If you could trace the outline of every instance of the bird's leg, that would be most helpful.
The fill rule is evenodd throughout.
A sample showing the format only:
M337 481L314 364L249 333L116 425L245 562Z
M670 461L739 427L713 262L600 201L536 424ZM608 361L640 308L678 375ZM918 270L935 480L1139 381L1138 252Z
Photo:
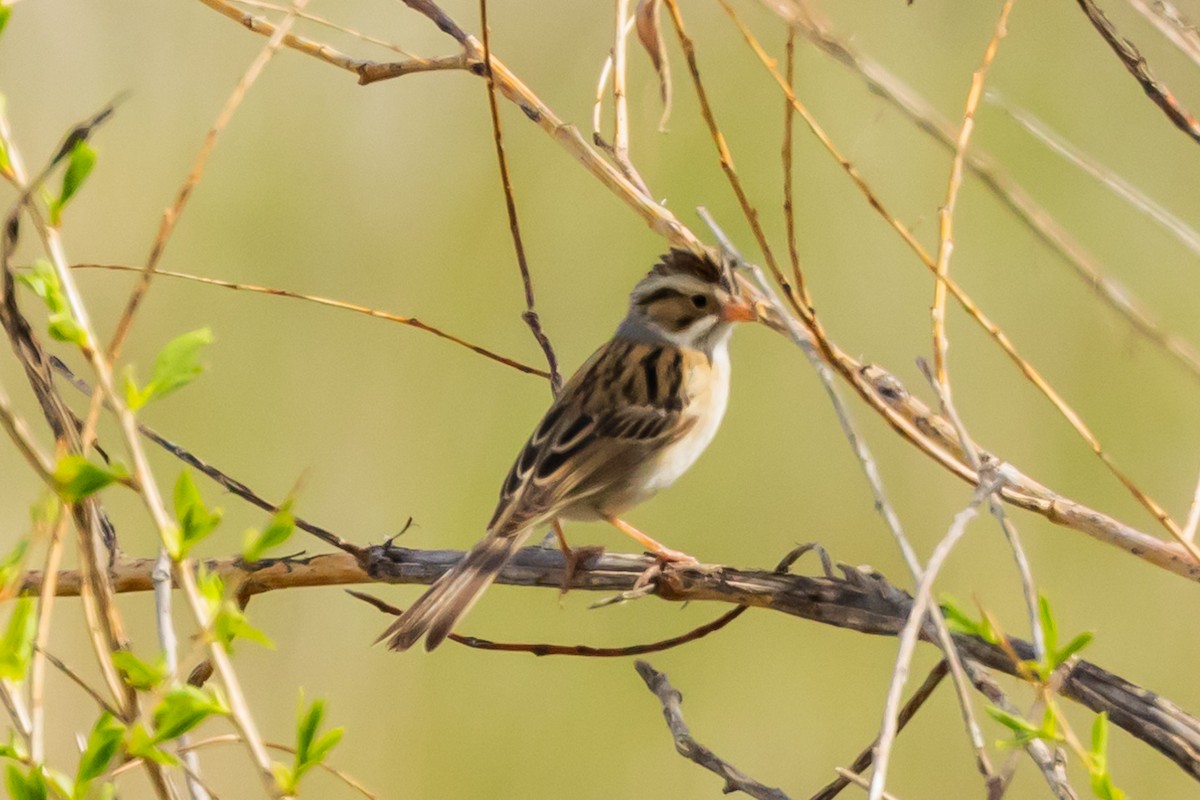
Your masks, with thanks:
M560 589L560 596L566 594L580 565L593 556L603 555L604 550L603 546L584 546L574 549L570 547L563 532L561 521L555 517L551 524L561 550L566 560L566 565L563 579Z
M698 559L686 553L665 546L626 522L614 516L605 519L612 525L635 540L662 561L684 564L699 564Z

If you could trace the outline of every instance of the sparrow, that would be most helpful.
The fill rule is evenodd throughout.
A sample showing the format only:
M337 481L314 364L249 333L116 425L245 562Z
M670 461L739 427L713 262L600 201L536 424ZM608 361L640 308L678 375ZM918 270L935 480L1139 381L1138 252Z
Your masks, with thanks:
M433 650L443 641L535 528L551 522L565 552L571 553L562 535L561 520L606 520L664 561L698 563L691 556L663 545L620 519L620 515L673 483L688 470L713 439L726 410L730 384L729 340L735 323L758 318L758 306L740 286L728 261L714 253L671 249L632 290L627 314L614 333L571 377L533 431L502 484L500 498L485 535L466 556L440 578L375 641L388 639L390 650L406 650L424 636L426 650Z

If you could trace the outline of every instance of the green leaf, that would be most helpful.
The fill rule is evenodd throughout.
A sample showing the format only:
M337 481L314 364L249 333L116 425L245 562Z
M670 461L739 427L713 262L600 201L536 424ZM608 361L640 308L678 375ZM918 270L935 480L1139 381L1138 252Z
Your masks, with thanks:
M993 705L987 705L985 708L986 712L994 719L1017 734L1033 734L1037 732L1038 728L1028 721L1021 717L1010 713Z
M294 529L295 523L294 516L291 511L292 501L288 500L282 505L277 513L273 515L267 526L261 533L254 529L249 530L245 533L242 556L245 561L252 562L260 560L267 550L280 546L290 537Z
M15 602L0 644L0 678L16 682L24 681L32 655L37 623L33 598L25 597Z
M140 758L168 766L173 766L179 763L176 757L158 747L153 738L140 723L136 723L129 729L125 744L126 750L131 757Z
M67 306L57 276L49 262L44 259L37 259L31 267L29 272L17 275L17 281L28 288L38 296L51 311L59 311Z
M1055 654L1055 668L1060 666L1077 653L1089 645L1093 640L1095 635L1094 632L1086 631L1075 636L1071 641Z
M86 796L90 783L105 772L120 748L126 730L125 726L105 711L97 721L90 734L85 748L81 756L74 783L73 796L81 799Z
M232 652L232 644L235 639L240 638L254 641L268 648L274 648L273 642L260 630L250 624L244 613L235 606L233 602L227 600L223 602L220 608L214 617L212 627L214 637L221 643L227 652Z
M57 340L75 344L81 347L88 347L88 341L86 333L74 318L55 271L49 262L44 259L38 259L32 266L29 273L18 276L18 280L41 298L49 311L48 323L50 335Z
M115 462L108 467L102 467L79 455L69 455L60 459L55 469L54 476L57 483L59 495L67 502L76 502L118 481L128 481L129 477L128 472L120 465Z
M174 507L180 530L179 554L172 553L177 559L184 557L193 545L209 535L219 525L223 513L221 509L208 510L205 505L188 471L184 470L176 482L174 490Z
M1054 653L1057 649L1057 629L1055 621L1051 611L1050 604L1045 595L1039 595L1039 605L1038 609L1039 619L1043 630L1045 645L1047 653Z
M21 539L11 551L0 558L0 593L5 593L10 589L21 574L25 556L30 542L26 539Z
M88 347L88 340L86 332L67 311L49 315L48 329L50 336L58 341L76 345L82 348Z
M999 637L986 618L977 621L964 611L962 607L952 595L943 594L940 599L940 603L948 628L953 632L977 637L987 642L994 644L998 643Z
M1125 800L1126 794L1121 790L1113 785L1111 777L1108 773L1101 775L1093 775L1091 781L1091 786L1093 793L1100 800Z
M182 534L178 526L172 525L167 525L160 531L160 535L163 541L163 545L173 560L178 561L185 557L186 551Z
M155 708L153 714L155 732L151 741L156 745L176 738L190 731L210 716L227 714L228 710L221 701L208 691L192 686L182 686L167 693Z
M23 772L14 765L8 765L6 769L6 784L11 800L47 800L48 794L48 786L41 770L38 766L31 767L27 774Z
M273 771L286 794L295 794L301 777L311 768L323 762L327 755L341 740L344 734L344 729L339 727L318 735L318 731L324 718L325 705L323 700L318 700L306 708L302 692L298 705L296 742L294 765L290 768L281 764L273 765Z
M219 575L201 564L197 572L197 586L208 607L209 613L215 615L221 606L223 599L224 585Z
M96 151L85 141L80 141L73 148L68 158L68 164L63 176L62 186L58 196L50 204L50 218L51 224L56 226L60 224L62 211L78 191L94 167L96 159Z
M11 6L5 3L0 3L0 33L2 33L8 22L11 14ZM7 158L3 158L3 162L0 166L7 166ZM0 155L3 155L3 148L0 146Z
M1094 771L1105 772L1107 769L1106 765L1108 736L1108 719L1107 712L1101 712L1094 720L1091 732L1091 747L1090 754L1092 763L1091 767Z
M118 650L112 653L112 661L121 674L126 684L138 690L147 691L154 689L164 681L168 674L165 661L161 656L153 662L145 662L129 651Z
M213 341L211 330L206 327L180 335L165 345L156 358L152 376L146 386L139 389L132 368L128 369L125 376L125 389L126 401L130 408L135 411L150 402L186 386L202 373L205 367L199 362L200 349Z

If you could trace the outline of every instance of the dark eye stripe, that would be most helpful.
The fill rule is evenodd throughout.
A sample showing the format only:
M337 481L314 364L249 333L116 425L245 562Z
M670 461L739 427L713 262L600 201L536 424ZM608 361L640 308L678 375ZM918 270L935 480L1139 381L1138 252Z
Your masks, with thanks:
M639 300L639 304L644 306L649 305L669 297L678 296L683 296L677 289L670 287L662 287L643 298Z

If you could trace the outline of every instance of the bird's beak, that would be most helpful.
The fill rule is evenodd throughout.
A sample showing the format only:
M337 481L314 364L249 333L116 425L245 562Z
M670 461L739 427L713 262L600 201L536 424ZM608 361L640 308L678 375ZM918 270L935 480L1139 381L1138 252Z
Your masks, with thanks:
M749 322L757 320L758 313L754 303L744 297L731 297L722 308L721 319L725 322Z

